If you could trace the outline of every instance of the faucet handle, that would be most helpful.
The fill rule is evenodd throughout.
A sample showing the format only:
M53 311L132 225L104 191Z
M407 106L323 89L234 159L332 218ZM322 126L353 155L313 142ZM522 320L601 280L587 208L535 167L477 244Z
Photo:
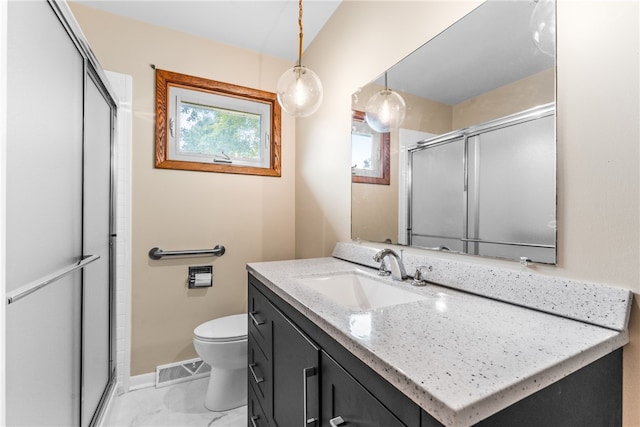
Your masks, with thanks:
M387 276L391 275L391 271L387 269L386 264L384 259L382 259L380 263L380 265L378 273L379 276Z
M415 286L425 286L427 283L427 276L429 272L433 271L433 267L431 266L418 266L414 274L414 280L412 281L412 285Z

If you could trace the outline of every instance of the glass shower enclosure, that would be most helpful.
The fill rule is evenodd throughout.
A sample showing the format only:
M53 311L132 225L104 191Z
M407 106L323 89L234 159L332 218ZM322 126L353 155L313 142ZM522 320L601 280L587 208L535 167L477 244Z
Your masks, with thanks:
M105 400L114 386L113 301L115 231L114 222L114 179L113 156L116 104L102 72L65 3L41 0L8 3L8 79L6 227L6 421L8 425L90 426L98 422Z
M522 258L543 263L556 264L556 189L555 104L548 104L494 121L423 141L409 151L411 180L410 186L408 239L412 246L517 260Z

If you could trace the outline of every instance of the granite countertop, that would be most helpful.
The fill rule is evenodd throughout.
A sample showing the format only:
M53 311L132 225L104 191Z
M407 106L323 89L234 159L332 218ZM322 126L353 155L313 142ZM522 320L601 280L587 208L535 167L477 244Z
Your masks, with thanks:
M628 342L628 330L616 330L433 284L421 287L377 276L375 270L335 258L318 258L314 259L251 263L246 268L270 289L315 323L322 329L435 418L447 426L470 426L621 347ZM300 280L303 276L332 274L357 270L389 284L425 296L423 300L370 310L352 310L305 286Z

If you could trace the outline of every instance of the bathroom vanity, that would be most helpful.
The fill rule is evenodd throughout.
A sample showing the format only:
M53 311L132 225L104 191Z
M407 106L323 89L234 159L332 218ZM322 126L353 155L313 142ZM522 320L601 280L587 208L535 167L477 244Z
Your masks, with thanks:
M289 426L310 425L333 426L520 426L621 425L622 371L622 346L628 342L626 327L632 294L626 290L565 281L562 295L577 298L591 320L577 320L568 315L572 303L559 302L546 310L538 305L550 296L543 285L538 290L541 295L527 303L498 301L499 286L482 296L458 289L433 284L421 287L377 277L375 269L336 258L326 258L249 264L249 394L248 425L253 426ZM524 291L518 294L531 296L532 273L493 272L493 276L520 279ZM587 294L597 299L606 312L595 314L586 299ZM404 259L410 272L415 263L432 261L422 257ZM351 259L367 260L372 249ZM445 274L436 260L433 275ZM343 294L329 289L337 283ZM456 273L459 277L464 266L459 265Z

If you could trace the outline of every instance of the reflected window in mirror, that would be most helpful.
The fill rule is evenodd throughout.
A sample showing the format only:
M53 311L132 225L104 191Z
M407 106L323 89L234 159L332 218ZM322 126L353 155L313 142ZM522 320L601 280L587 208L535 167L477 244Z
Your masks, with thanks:
M360 183L386 185L390 185L390 137L389 133L380 133L375 131L366 123L364 112L358 111L353 111L352 116L352 129L351 133L352 153L352 182Z

